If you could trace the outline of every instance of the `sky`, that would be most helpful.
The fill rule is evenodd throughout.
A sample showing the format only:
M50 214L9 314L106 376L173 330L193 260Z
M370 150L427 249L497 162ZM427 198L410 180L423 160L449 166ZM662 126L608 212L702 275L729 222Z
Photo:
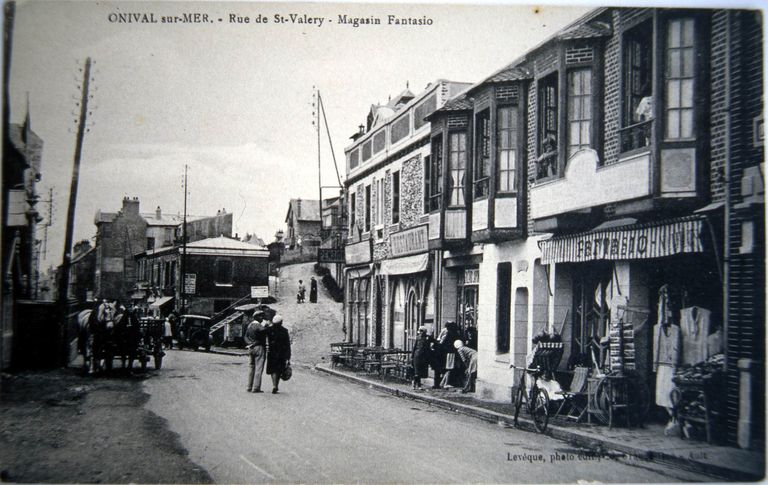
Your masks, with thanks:
M88 56L94 60L91 108L83 147L75 221L75 242L95 236L95 211L117 212L124 196L139 197L142 212L182 213L183 207L183 166L189 166L188 214L213 215L221 208L233 213L234 233L255 233L269 243L282 227L290 198L318 199L317 134L313 125L313 89L319 90L324 102L332 143L343 180L344 150L373 103L383 103L409 86L416 95L437 78L475 83L499 69L589 10L583 4L569 7L538 6L433 4L188 2L51 2L34 0L17 3L11 61L11 122L22 123L26 114L28 93L32 129L44 140L42 178L38 188L44 199L52 187L54 206L43 269L61 262L74 152L83 63ZM321 147L322 184L331 186L338 183L324 126ZM179 16L185 13L207 14L212 21L204 24L162 23L162 16ZM387 26L389 14L432 19L431 26ZM351 26L338 24L338 15L381 18L382 25ZM153 14L157 23L109 22L121 13ZM290 24L290 13L332 19L321 24ZM250 23L229 23L230 15L250 17ZM287 17L288 23L276 24L275 14ZM253 22L259 15L270 20L267 24ZM39 209L47 215L47 206L41 202ZM322 196L333 196L330 188Z

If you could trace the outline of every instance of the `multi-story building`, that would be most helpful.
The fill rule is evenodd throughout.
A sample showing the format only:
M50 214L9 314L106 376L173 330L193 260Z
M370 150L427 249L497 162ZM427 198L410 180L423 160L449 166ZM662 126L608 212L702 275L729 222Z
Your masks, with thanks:
M758 13L743 11L608 8L595 10L431 114L432 146L429 241L442 267L436 272L438 321L456 320L466 327L477 326L480 392L502 399L515 381L508 370L510 364L522 365L532 348L531 337L543 330L560 334L566 346L562 366L594 365L601 346L613 344L617 331L633 329L605 363L606 368L635 372L652 397L659 381L653 365L654 328L661 318L683 326L684 342L689 329L704 332L709 342L705 355L725 350L726 400L724 426L732 444L749 428L763 430L764 302L760 295L764 284L762 137L762 40ZM682 362L691 364L700 358L683 351ZM760 430L744 441L763 440Z
M135 256L139 270L139 282L153 288L163 288L144 301L149 308L154 307L163 312L163 306L176 302L176 308L183 308L185 312L211 316L226 309L234 303L250 295L252 286L268 286L269 252L265 247L224 236L219 236L200 240L187 244L185 249L178 245L174 245L145 251ZM185 258L186 284L184 288L180 285L182 258Z
M631 8L599 8L589 13L498 71L429 111L423 138L408 144L421 146L421 161L409 172L411 156L392 150L376 159L376 129L360 134L347 152L350 236L348 240L346 322L351 342L408 348L409 325L433 322L435 332L448 320L458 321L467 336L477 335L479 394L505 401L517 380L509 365L523 366L533 347L532 338L543 331L561 336L564 346L561 371L582 365L620 376L634 376L635 396L649 395L656 420L666 415L662 405L673 373L657 371L654 339L669 333L665 324L677 325L683 340L680 364L694 364L723 352L722 412L712 424L729 443L750 446L764 442L765 303L764 184L762 33L760 14L752 11ZM391 228L393 187L398 187L400 225ZM381 139L388 143L398 116L394 113ZM404 184L418 185L419 197L405 197ZM403 203L422 208L405 215ZM409 242L395 242L401 232Z
M286 246L292 249L296 246L315 246L319 245L321 238L321 218L320 205L318 200L303 199L298 198L290 200L285 220L287 231L285 235L285 242Z
M424 117L470 84L438 80L417 96L406 90L383 106L372 105L365 124L353 137L353 144L346 148L347 174L345 185L348 220L348 234L345 250L345 318L348 341L367 345L404 348L411 348L418 326L433 323L435 315L430 256L427 240L429 215L426 210L424 192L425 167L429 165L430 149L429 138L430 126Z

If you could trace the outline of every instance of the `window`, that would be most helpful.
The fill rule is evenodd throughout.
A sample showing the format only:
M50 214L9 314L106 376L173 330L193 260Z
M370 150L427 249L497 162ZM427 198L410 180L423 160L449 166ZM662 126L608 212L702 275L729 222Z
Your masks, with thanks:
M377 225L383 224L385 219L384 214L384 177L376 181L376 221Z
M449 165L448 169L449 197L449 206L458 207L463 207L465 204L465 199L464 188L467 156L466 149L466 132L457 132L449 134Z
M557 175L558 167L557 153L558 147L558 102L557 73L553 73L539 81L538 100L538 139L537 180Z
M349 226L350 235L354 235L355 228L356 224L356 194L350 191L349 214L350 228Z
M417 130L427 123L427 122L424 118L433 112L436 108L436 96L434 93L418 106L414 109L414 129Z
M628 31L625 35L623 43L623 60L624 68L622 84L623 94L623 104L621 139L621 151L623 152L647 146L649 141L653 116L652 87L652 25L649 20Z
M392 199L391 215L392 213L391 222L394 224L399 222L400 218L400 171L396 171L392 173Z
M168 246L173 244L173 232L174 232L173 228L165 228L164 233L164 245Z
M371 186L367 185L365 188L365 232L369 232L371 228Z
M155 245L155 238L153 237L148 237L147 240L147 245L146 249L149 250L150 250L154 249Z
M568 158L582 148L591 147L592 117L592 73L591 68L569 70L567 77L568 115Z
M232 282L233 263L232 260L224 259L217 260L216 284L231 284Z
M410 134L410 118L409 113L404 116L393 123L391 127L391 134L390 132L391 143L393 144L401 140Z
M350 169L354 169L355 168L359 165L360 161L360 153L358 148L356 148L356 149L350 152L349 155L349 163Z
M369 140L363 144L362 149L362 158L364 162L370 159L372 155L372 142L373 141Z
M482 198L488 195L491 160L491 138L490 115L490 109L477 114L475 121L476 134L475 135L475 150L476 156L475 160L474 181L474 199Z
M373 152L378 153L385 148L386 138L386 132L384 128L374 135L373 142Z
M430 211L430 201L431 191L430 178L431 160L431 156L425 156L424 161L424 186L423 197L424 195L423 204L423 213L427 215Z
M442 185L442 165L443 155L442 134L432 139L432 150L430 170L430 201L430 211L435 211L441 209Z
M499 108L497 112L498 134L498 151L497 192L516 192L516 186L517 163L518 111L517 107L511 106Z
M664 81L666 93L665 106L665 140L693 138L694 86L694 48L693 44L694 30L694 20L691 18L673 19L668 23L666 44Z
M511 275L512 277L511 262L497 264L497 314L496 337L496 349L497 353L508 353L510 350L510 330L511 308Z

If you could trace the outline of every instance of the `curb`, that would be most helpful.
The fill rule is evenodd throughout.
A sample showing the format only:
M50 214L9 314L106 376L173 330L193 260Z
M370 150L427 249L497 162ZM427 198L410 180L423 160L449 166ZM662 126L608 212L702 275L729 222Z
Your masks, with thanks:
M610 451L626 455L642 463L647 463L653 461L689 471L706 474L719 479L749 481L762 480L762 477L710 463L658 452L648 449L604 439L581 431L550 424L547 428L546 435L581 447L599 450L604 453ZM532 421L521 416L518 420L519 425L514 427L514 416L504 414L470 405L458 403L425 394L398 389L379 382L343 373L327 367L315 365L315 370L397 396L423 402L436 407L459 413L488 422L500 424L522 430L536 432Z

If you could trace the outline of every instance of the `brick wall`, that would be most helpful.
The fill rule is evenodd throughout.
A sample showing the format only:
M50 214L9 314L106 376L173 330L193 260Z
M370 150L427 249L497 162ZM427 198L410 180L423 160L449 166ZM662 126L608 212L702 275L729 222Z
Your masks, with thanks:
M618 162L619 141L618 130L620 124L620 84L621 80L620 69L620 33L616 32L620 16L620 11L613 11L614 35L607 42L605 46L604 63L604 144L603 152L604 164L609 165Z
M136 279L136 264L133 255L145 250L147 222L138 214L138 200L135 200L135 211L132 203L127 206L124 203L124 210L118 213L113 222L101 223L97 230L97 269L99 276L97 280L96 295L100 298L117 299L123 301L128 297L128 291L134 286Z
M527 160L528 174L536 174L537 147L536 146L537 138L536 134L538 129L536 111L537 93L535 81L528 84L527 101L527 142L525 159ZM532 185L530 181L527 183L526 200L527 198L526 208L526 216L527 230L529 234L533 232L533 221L530 216L531 200L531 190Z
M418 155L403 162L400 179L401 189L400 202L401 206L400 213L400 222L401 228L406 228L418 225L424 210L423 204L424 202L424 164L422 155Z
M728 115L728 108L726 104L726 65L727 55L726 32L726 21L727 15L725 11L719 11L714 13L712 20L710 47L711 51L710 78L711 82L710 101L710 182L712 201L723 201L725 197L724 178L717 175L723 173L726 161L726 126Z

